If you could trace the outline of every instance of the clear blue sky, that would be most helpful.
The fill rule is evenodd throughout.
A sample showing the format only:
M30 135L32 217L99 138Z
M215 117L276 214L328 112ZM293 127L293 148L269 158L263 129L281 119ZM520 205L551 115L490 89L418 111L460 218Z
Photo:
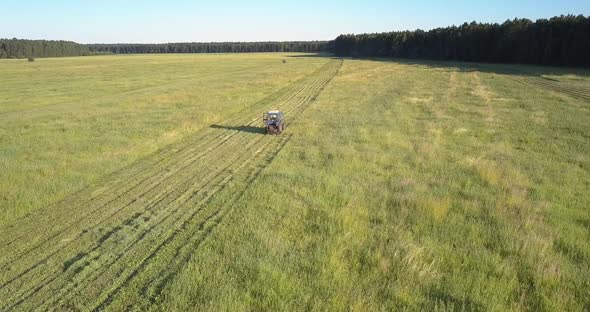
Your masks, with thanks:
M223 41L246 41L323 40L332 39L342 33L378 32L421 28L425 29L460 24L466 21L500 22L517 17L525 17L531 19L544 18L564 14L579 14L590 15L590 0L493 0L487 1L469 0L429 0L407 1L388 0L326 1L299 0L281 1L245 1L223 0L214 1L180 0L161 1L149 0L98 0L90 1L56 0L52 1L14 0L0 0L0 37L6 38L51 39L71 40L83 43L146 42Z

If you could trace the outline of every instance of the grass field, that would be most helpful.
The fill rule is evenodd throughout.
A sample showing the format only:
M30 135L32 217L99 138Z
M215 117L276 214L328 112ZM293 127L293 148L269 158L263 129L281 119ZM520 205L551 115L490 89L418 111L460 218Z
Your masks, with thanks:
M536 310L590 310L590 71L523 66L372 60L344 60L275 54L238 55L168 55L91 57L39 60L34 63L10 60L0 62L0 135L0 212L0 310L7 310L289 310ZM290 125L282 136L268 137L260 130L260 114L269 107L284 110Z
M0 224L12 221L39 207L48 205L64 197L74 189L79 189L115 170L170 143L180 140L197 130L223 120L315 70L326 61L315 58L290 58L286 64L281 64L281 56L265 54L246 55L184 55L40 59L33 63L25 63L21 60L2 60L0 64L0 125L0 168L3 174L0 184Z

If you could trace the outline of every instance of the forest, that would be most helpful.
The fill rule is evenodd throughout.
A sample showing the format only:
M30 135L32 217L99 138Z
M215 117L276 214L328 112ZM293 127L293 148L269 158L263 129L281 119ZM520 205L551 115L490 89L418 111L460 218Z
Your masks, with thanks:
M590 17L569 15L546 19L540 19L534 22L528 19L519 19L509 20L501 24L479 23L473 22L460 25L429 30L399 31L381 33L340 35L334 41L251 42L170 43L156 44L91 44L85 45L67 41L26 40L16 39L0 39L0 58L51 57L113 53L119 54L166 53L234 53L257 52L331 52L343 57L389 57L478 62L511 63L568 66L590 66Z
M423 31L422 30L353 35L340 35L334 42L334 53L339 56L360 57L390 57L461 61L534 64L545 65L590 66L590 17L569 15L545 19L540 19L535 22L527 19L516 19L507 21L502 24L466 23L462 25Z
M329 50L329 42L325 41L300 41L298 42L219 42L201 43L197 42L187 43L142 44L92 44L88 45L89 49L94 52L105 52L118 54L167 53L238 53L261 52L321 52Z
M88 47L74 42L68 41L36 40L16 39L4 39L0 38L0 58L15 58L38 57L52 57L75 56L79 56L90 55L91 53Z

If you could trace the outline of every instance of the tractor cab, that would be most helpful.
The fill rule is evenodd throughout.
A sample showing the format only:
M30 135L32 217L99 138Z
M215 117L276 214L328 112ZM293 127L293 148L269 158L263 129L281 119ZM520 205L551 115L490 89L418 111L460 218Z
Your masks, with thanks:
M263 114L263 120L268 123L269 122L273 123L283 118L283 113L279 111L275 110L273 111L269 111Z
M267 112L263 114L263 120L267 134L281 134L285 127L284 117L283 113L277 110L273 110Z

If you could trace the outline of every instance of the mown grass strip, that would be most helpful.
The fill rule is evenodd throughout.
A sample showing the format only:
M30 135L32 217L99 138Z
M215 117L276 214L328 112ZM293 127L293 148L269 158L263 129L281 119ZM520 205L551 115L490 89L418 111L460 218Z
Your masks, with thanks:
M250 112L247 117L239 116L228 121L241 124L237 131L226 129L206 129L203 134L174 146L174 152L161 151L119 175L121 181L140 180L136 185L132 183L126 188L123 182L116 183L124 190L115 194L102 187L92 199L85 201L78 193L75 199L66 200L60 205L62 216L70 209L70 213L78 214L74 221L45 237L40 230L30 244L19 244L26 236L7 241L4 246L18 245L17 252L4 258L4 267L11 269L3 276L0 296L7 299L2 303L5 309L45 307L50 309L57 301L67 308L70 293L79 293L79 298L88 297L76 303L83 306L112 286L111 280L126 277L126 281L115 291L109 291L101 305L109 304L118 298L120 289L130 282L150 294L152 302L168 279L160 279L155 287L134 278L148 267L165 268L150 264L152 258L160 258L159 249L167 249L179 230L195 222L201 222L198 228L211 230L223 214L220 210L212 207L210 200L224 200L225 196L216 195L238 177L240 187L227 194L231 199L242 192L253 172L259 172L274 156L273 149L265 150L264 145L256 150L254 157L247 152L263 139L268 143L274 138L240 131L240 127L247 127L259 121L259 113L254 114ZM259 103L255 107L278 108L285 111L291 121L295 120L314 100L340 68L342 61L331 61L312 75L295 83L282 91L277 98ZM138 267L128 266L147 256ZM157 251L148 252L152 246L159 246ZM22 220L34 224L34 218ZM228 169L237 163L238 169ZM284 146L285 142L277 145Z

